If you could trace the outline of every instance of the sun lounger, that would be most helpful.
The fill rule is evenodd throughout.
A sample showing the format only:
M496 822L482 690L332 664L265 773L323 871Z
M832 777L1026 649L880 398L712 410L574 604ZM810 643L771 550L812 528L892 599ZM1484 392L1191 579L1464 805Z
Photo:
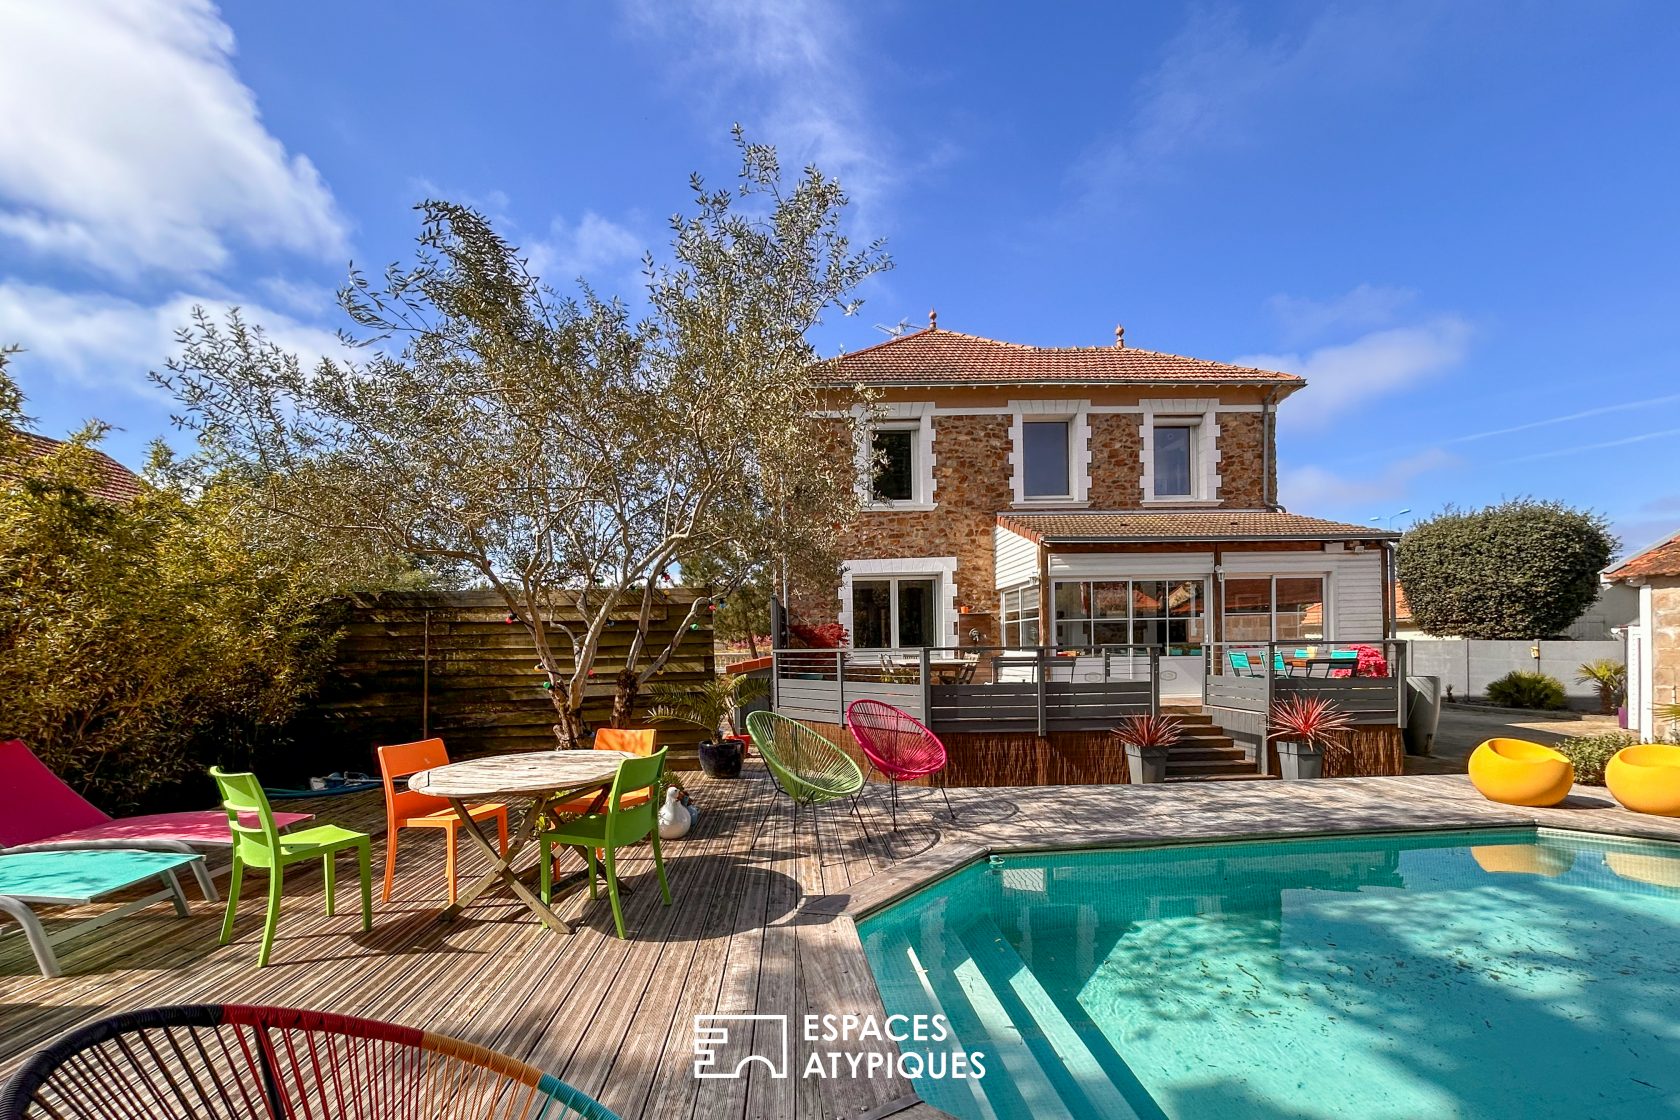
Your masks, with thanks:
M203 856L170 852L108 849L62 850L0 853L0 913L8 914L20 923L42 974L49 977L61 975L53 945L92 930L158 901L171 900L182 918L189 913L175 871L186 866L202 867ZM40 905L85 905L156 878L165 888L49 935L33 910Z
M0 741L0 847L10 852L74 848L111 848L165 851L187 854L200 847L229 847L232 841L226 814L220 809L113 818L94 806L59 778L21 740ZM193 863L193 871L207 900L217 901L216 890L202 860ZM313 818L309 813L275 813L276 825L282 829Z

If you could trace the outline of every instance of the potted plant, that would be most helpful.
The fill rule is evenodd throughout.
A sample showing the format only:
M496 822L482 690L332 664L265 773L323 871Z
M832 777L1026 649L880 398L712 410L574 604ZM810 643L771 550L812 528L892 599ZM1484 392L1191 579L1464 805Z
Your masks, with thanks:
M1610 659L1600 659L1581 664L1578 668L1577 683L1593 685L1598 692L1600 703L1600 714L1617 714L1625 700L1627 684L1627 668L1625 663Z
M1329 748L1340 746L1336 736L1353 728L1352 719L1325 698L1308 696L1294 696L1274 703L1271 713L1271 734L1276 740L1281 776L1285 781L1322 778L1324 753Z
M1155 714L1129 716L1115 728L1113 734L1125 750L1130 784L1159 784L1165 781L1168 755L1172 746L1182 737L1183 725L1177 718Z
M649 719L656 722L681 722L700 727L709 737L699 744L698 753L702 771L712 778L735 778L739 776L746 749L746 741L736 736L733 718L739 707L768 694L768 681L743 674L714 676L703 682L681 684L656 682L647 690L651 707ZM731 734L721 733L726 724Z

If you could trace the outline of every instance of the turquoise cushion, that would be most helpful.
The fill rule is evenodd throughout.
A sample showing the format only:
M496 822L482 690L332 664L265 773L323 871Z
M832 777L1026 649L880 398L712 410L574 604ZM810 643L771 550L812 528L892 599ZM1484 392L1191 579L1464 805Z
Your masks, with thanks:
M12 896L26 902L76 904L90 902L170 870L181 868L202 857L196 855L119 849L0 853L0 895Z

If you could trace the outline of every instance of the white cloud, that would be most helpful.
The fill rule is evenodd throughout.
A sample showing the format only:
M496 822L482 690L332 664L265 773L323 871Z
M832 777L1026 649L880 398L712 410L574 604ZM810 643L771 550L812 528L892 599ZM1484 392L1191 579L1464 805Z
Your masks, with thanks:
M229 263L231 242L322 257L344 257L345 223L317 170L305 156L290 153L262 124L254 96L233 70L233 34L208 0L54 0L50 3L13 2L0 6L0 132L0 235L49 258L70 260L122 278L153 271L178 277L210 274Z
M575 224L558 217L553 220L547 237L536 239L523 246L531 271L551 287L560 288L580 278L612 292L621 275L639 262L646 248L644 242L628 228L589 210Z
M867 120L863 80L852 61L859 39L845 6L810 0L704 0L692 5L674 5L644 0L628 0L627 7L639 28L676 44L684 51L696 85L715 90L718 111L729 105L729 119L741 119L753 140L774 143L787 164L814 163L839 180L863 208L877 205L895 186L894 158Z
M1237 8L1197 7L1164 49L1159 65L1138 80L1131 110L1121 127L1098 140L1077 161L1071 173L1088 205L1112 200L1120 189L1137 181L1169 176L1180 161L1201 150L1238 148L1259 143L1277 121L1311 120L1328 100L1405 72L1418 47L1430 41L1429 31L1436 18L1434 6L1426 4L1394 8L1332 7L1322 9L1300 29L1265 38L1249 33ZM1132 58L1121 53L1122 65L1132 65Z
M1360 476L1351 475L1342 464L1333 469L1314 465L1285 469L1280 473L1279 492L1284 504L1291 509L1316 513L1326 509L1334 510L1394 503L1403 499L1411 482L1422 475L1460 465L1458 458L1439 448L1432 448L1416 455L1390 463L1376 474ZM1358 516L1356 510L1342 516Z
M262 326L274 343L298 354L307 364L325 355L340 356L345 352L335 333L304 324L273 308L201 294L179 293L151 305L108 295L74 293L0 280L0 341L21 345L28 354L31 368L43 368L58 378L98 389L117 389L143 394L155 392L146 375L178 351L174 332L189 323L192 308L199 304L218 317L230 306L240 306L248 323Z
M1271 297L1266 304L1282 325L1286 339L1292 343L1310 341L1338 331L1365 330L1392 324L1401 310L1415 300L1416 293L1408 289L1367 284L1361 284L1343 295L1329 300L1318 300L1281 293Z
M1379 397L1401 390L1451 369L1464 359L1472 332L1469 323L1457 315L1442 315L1421 324L1373 331L1347 343L1325 346L1306 352L1243 355L1234 359L1235 364L1293 372L1308 378L1309 386L1280 410L1280 422L1288 427L1319 427L1336 416Z

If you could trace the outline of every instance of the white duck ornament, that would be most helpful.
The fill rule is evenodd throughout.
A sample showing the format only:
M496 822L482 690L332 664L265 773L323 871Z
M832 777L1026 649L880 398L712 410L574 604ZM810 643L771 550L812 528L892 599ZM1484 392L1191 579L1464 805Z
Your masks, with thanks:
M694 815L688 807L682 803L682 792L674 787L668 790L665 801L658 814L658 823L659 835L662 840L678 839L686 835L693 828Z

